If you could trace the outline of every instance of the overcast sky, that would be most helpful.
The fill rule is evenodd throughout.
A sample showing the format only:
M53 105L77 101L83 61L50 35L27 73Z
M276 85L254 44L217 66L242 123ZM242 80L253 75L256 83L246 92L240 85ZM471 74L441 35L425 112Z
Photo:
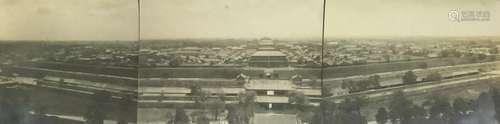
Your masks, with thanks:
M212 37L227 38L250 37L261 37L265 36L276 37L321 37L322 0L143 0L141 4L141 39L181 38L195 38ZM500 27L500 4L499 0L327 0L326 23L326 37L347 37L408 36L479 36L500 35L500 29L495 27ZM448 14L452 9L486 11L490 11L491 21L481 22L477 21L456 23L448 19Z
M143 0L141 3L141 39L183 38L242 38L251 38L268 36L271 37L310 37L321 36L322 10L323 3L322 0Z
M138 5L137 0L0 0L0 40L138 40Z
M141 0L141 31L140 35L142 39L191 38L255 38L267 36L277 38L313 38L321 36L322 10L323 0ZM463 36L500 35L500 22L500 0L327 0L326 20L326 37L375 36ZM135 40L139 38L137 4L137 0L0 0L0 40ZM481 22L477 21L456 23L448 20L448 12L453 9L486 11L490 12L490 21Z
M500 36L500 21L500 0L328 0L327 5L327 28L326 32L327 36L335 37L362 36L435 36L482 36L493 35ZM473 21L457 23L449 20L448 13L454 9L458 9L462 11L488 11L490 14L490 21Z

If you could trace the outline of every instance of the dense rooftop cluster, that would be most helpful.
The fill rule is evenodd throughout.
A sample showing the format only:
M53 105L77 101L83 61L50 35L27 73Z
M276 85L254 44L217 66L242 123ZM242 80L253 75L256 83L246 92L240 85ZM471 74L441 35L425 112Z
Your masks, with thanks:
M276 40L270 43L264 41L254 40L247 41L244 40L240 41L234 41L235 43L224 45L227 42L217 42L186 41L192 44L182 46L176 45L168 45L176 43L164 42L160 44L167 44L163 47L141 47L141 59L139 63L146 66L168 66L172 67L185 66L244 66L248 65L250 57L256 53L264 53L258 51L279 51L284 54L292 66L321 66L321 46L320 41L282 41ZM498 47L491 42L484 42L453 40L425 41L426 43L421 42L382 40L355 40L335 39L326 41L324 48L324 66L333 66L358 65L373 63L382 63L428 59L454 57L458 58L465 57L471 57L479 60L488 59L494 59L498 52Z
M478 59L485 59L488 57L494 56L498 54L498 47L487 42L475 43L477 42L459 41L427 41L430 42L437 42L427 44L419 42L419 44L410 41L402 42L394 42L366 40L356 40L352 41L340 40L338 41L330 41L326 47L326 52L324 61L327 66L346 65L354 65L372 63L379 63L401 61L406 61L435 58L458 57L474 57Z
M2 43L1 47L2 54L0 54L0 62L4 64L11 64L21 62L56 62L72 64L94 65L113 66L128 66L126 67L136 66L138 61L137 46L129 42L123 43L105 43L85 42L79 43L57 42L50 42L46 43L40 42L27 42L23 43L15 43L11 44L7 43Z

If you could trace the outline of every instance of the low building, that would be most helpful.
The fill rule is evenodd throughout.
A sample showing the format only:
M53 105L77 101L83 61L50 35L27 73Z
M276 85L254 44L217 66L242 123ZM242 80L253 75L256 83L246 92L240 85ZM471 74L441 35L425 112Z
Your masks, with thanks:
M257 93L256 102L264 108L271 109L281 109L285 108L288 104L288 93L291 91L295 91L295 85L289 80L250 80L248 84L245 85L247 91L254 91Z
M249 66L262 67L285 67L289 64L285 54L279 51L257 51L251 56L249 62Z

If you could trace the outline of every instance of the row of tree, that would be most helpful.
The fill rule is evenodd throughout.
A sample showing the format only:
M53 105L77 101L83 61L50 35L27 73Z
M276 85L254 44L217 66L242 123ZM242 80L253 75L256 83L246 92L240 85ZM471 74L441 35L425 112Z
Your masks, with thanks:
M365 118L361 113L361 108L367 104L369 99L358 97L355 98L348 98L339 103L337 103L325 100L321 102L319 107L314 108L314 116L313 114L310 120L309 118L309 123L314 124L366 124L367 122Z
M254 92L249 91L238 94L238 103L225 105L226 98L223 93L217 94L216 98L211 98L211 93L204 91L202 91L200 87L195 86L191 88L193 90L192 95L196 105L199 109L190 113L189 116L182 106L176 106L175 114L167 113L167 124L188 124L192 121L198 124L208 124L212 121L221 121L221 114L225 113L225 120L227 120L229 124L247 124L251 123L251 119L254 115L254 110L256 107L255 101L257 94Z
M381 77L378 75L373 75L365 79L357 81L351 80L343 80L341 86L342 89L346 89L350 92L357 92L372 89L382 88L380 80ZM439 81L443 79L444 77L438 72L434 72L430 73L424 77L421 81L418 80L418 76L412 71L408 71L404 73L405 74L401 77L402 81L402 84L413 84L421 82L435 81Z
M343 80L342 85L341 83L341 88L343 89L347 89L350 91L348 92L353 92L362 91L370 89L377 88L381 87L380 82L380 76L378 75L375 75L368 77L368 79L364 79L359 81L349 80Z
M468 100L461 98L450 99L441 95L431 95L420 103L416 103L401 91L393 93L386 107L378 108L375 119L378 124L416 124L423 123L446 124L455 124L469 117L478 109L479 105L478 100ZM316 107L310 104L309 98L302 93L298 92L291 92L289 95L289 102L297 112L298 120L313 124L367 124L367 118L361 114L361 109L369 103L368 99L360 97L348 98L338 103L326 100L321 101L320 106ZM223 108L227 113L226 120L231 124L249 124L254 112L256 92L248 92L239 94L239 104L229 105ZM190 119L186 112L181 108L177 108L175 114L174 118L167 122L174 124L187 124ZM487 93L482 93L478 99L485 96L490 93L492 100L495 106L500 106L500 94L496 88ZM209 124L210 119L206 113L191 117L192 120L195 119L197 124ZM496 107L495 111L500 113L500 107ZM495 114L496 119L500 119L499 114Z
M53 124L61 122L64 119L59 119L55 117L47 115L47 113L50 108L45 105L41 105L32 100L32 97L44 97L32 92L27 90L17 89L0 89L0 124ZM86 105L87 111L83 115L87 124L103 124L106 114L109 109L109 103L111 99L111 95L107 92L103 91L102 92L98 92L93 96L91 96L91 101ZM118 114L117 119L118 124L125 124L129 122L135 121L135 119L131 119L125 114L130 113L134 114L136 104L132 101L132 97L124 97L118 106ZM34 114L30 113L32 110Z
M378 124L403 124L419 124L423 123L444 124L455 124L471 115L478 107L478 100L466 100L462 98L456 98L452 100L440 95L432 95L419 105L410 99L403 92L399 91L393 94L388 102L388 106L379 108L375 116L375 119ZM366 124L367 122L365 117L361 113L361 108L368 104L368 99L358 97L356 98L348 98L339 103L327 101L322 101L320 107L313 108L313 115L309 118L302 118L306 121L308 121L313 124ZM496 90L492 91L491 93L495 104L500 104L500 94ZM494 110L499 111L500 109L497 108ZM497 114L497 119L500 118Z
M395 92L392 97L387 108L383 107L379 108L377 113L375 117L378 124L385 124L390 121L393 124L415 124L427 122L433 122L439 124L454 124L474 110L474 106L475 102L471 100L466 100L461 98L457 98L452 101L445 97L440 95L432 95L425 100L422 104L417 104L415 103L401 92Z

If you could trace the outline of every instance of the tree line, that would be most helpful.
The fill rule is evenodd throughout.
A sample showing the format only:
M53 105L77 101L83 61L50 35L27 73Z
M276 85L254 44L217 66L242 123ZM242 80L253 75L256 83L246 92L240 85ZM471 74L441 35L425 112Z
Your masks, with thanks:
M83 122L66 120L58 117L49 115L48 111L49 112L51 108L46 105L36 103L31 97L42 97L31 91L21 90L22 92L12 91L17 89L0 89L0 123L3 124L61 124L70 122L73 123L98 124L103 124L105 119L112 118L108 114L110 109L108 105L112 97L109 92L103 91L99 91L92 95L89 102L88 101L87 106L82 106L86 109L86 113L82 113L84 120ZM127 124L125 123L136 121L135 119L130 119L126 114L136 114L129 112L134 112L137 106L132 100L134 98L130 96L126 96L121 98L117 106L118 110L117 115L115 119L118 124Z
M461 124L465 120L472 118L474 113L483 112L478 110L482 107L483 109L488 107L482 105L486 102L492 102L496 106L494 110L496 113L500 112L500 99L500 92L496 89L493 88L488 92L481 93L477 99L466 99L459 97L451 99L448 97L438 94L428 95L423 101L418 103L405 94L401 91L394 92L389 98L386 105L377 109L374 118L377 124L456 124ZM339 102L335 102L324 100L321 103L319 107L312 108L312 115L308 118L301 118L312 124L367 124L368 122L366 117L361 114L361 109L369 103L369 99L361 97L355 97L353 98L347 98ZM495 114L493 119L496 121L500 121L500 114L496 114ZM483 124L486 117L482 117L478 120ZM488 97L492 101L487 101Z
M358 92L373 89L377 89L394 86L401 85L414 84L424 82L435 81L439 81L445 78L438 72L432 72L428 74L423 78L419 81L417 76L414 71L406 71L402 77L401 76L402 83L388 86L382 86L381 83L381 77L378 75L374 75L370 76L366 79L358 80L358 81L347 79L349 80L343 80L341 84L341 88L346 90L350 93Z
M196 124L208 124L212 121L221 121L226 120L230 124L250 124L253 117L256 106L255 100L257 95L256 92L249 91L245 92L239 93L237 97L239 101L235 104L226 104L227 98L223 93L216 93L216 99L211 98L211 93L201 90L201 88L197 86L191 87L193 99L198 109L190 112L186 112L185 107L181 105L175 106L175 113L167 113L166 122L168 124L190 124L192 121ZM226 115L224 119L224 115Z

